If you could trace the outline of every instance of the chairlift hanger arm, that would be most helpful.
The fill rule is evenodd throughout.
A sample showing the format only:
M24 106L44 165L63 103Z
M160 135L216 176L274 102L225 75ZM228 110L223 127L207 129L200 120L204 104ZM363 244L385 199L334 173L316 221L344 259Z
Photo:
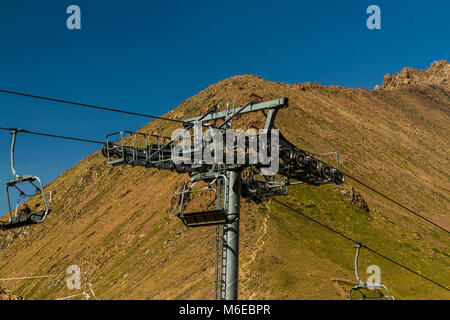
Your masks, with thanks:
M17 133L21 131L20 129L14 129L10 132L13 136L11 146L11 170L14 178L16 178L18 177L17 173L15 169L15 158L14 156Z

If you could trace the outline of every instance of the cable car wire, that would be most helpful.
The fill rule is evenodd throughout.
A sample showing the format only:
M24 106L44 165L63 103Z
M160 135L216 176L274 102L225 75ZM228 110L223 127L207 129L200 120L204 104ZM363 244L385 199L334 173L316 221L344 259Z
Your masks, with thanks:
M53 98L46 97L19 92L0 89L0 93L4 93L14 95L22 96L37 99L50 101L68 104L74 105L82 107L91 108L100 110L120 113L138 116L156 119L174 122L181 123L189 123L185 121L169 118L157 116L150 115L146 114L127 111L125 110L108 107L104 107L87 104L71 101Z
M341 171L341 173L345 175L359 184L378 194L379 195L411 213L412 213L423 220L429 223L443 231L447 233L450 233L447 229L432 221L402 204L372 187L361 181L349 174L345 172ZM44 133L34 132L22 129L20 129L21 132L30 134L50 137L71 140L99 144L104 145L105 143L100 141L78 138L64 136ZM10 128L0 127L0 130L4 130L9 131L18 130L15 128Z
M4 93L9 94L22 96L32 98L57 102L75 105L90 108L98 109L100 110L116 112L128 114L163 120L181 123L187 123L187 122L180 120L138 113L117 109L107 107L103 107L87 104L81 103L65 100L46 97L20 92L5 90L0 89L0 93ZM450 231L427 218L402 204L361 181L349 174L341 171L345 175L359 184L371 190L391 202L413 214L425 221L431 224L445 232L449 234ZM58 136L45 134L41 134L42 135L73 140L83 141L97 143L101 143L97 141L90 141L85 139L81 139ZM33 134L40 134L37 133L27 132Z
M423 220L429 223L443 231L447 233L450 233L447 229L441 226L420 214L416 212L395 200L363 182L349 174L345 172L341 171L341 173L345 175L359 184L378 194L379 195L411 213L412 213ZM104 142L86 139L70 137L58 135L44 133L34 132L26 130L21 129L20 132L36 135L72 140L91 143L100 144L104 145ZM0 127L0 130L5 130L9 131L18 130L15 128L10 128Z
M104 145L105 143L100 141L85 139L81 138L77 138L65 136L51 134L36 132L26 130L22 129L10 128L0 127L0 130L10 131L19 130L19 132L35 135L44 136L55 138L63 139L72 140L91 143L100 144Z

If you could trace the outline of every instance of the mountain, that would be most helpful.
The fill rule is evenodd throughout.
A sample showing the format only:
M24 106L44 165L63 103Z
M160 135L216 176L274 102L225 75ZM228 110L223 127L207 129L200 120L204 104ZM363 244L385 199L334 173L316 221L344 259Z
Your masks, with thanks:
M25 299L54 299L78 293L65 287L64 273L69 265L80 265L99 299L212 299L213 293L215 227L188 229L175 217L176 203L173 196L188 176L168 171L138 167L109 167L100 151L86 157L47 186L54 194L54 210L43 224L0 233L0 278L33 275L60 275L59 277L14 281L2 284ZM421 72L408 67L396 75L387 75L382 86L372 90L324 86L316 83L290 84L268 81L253 75L235 76L211 85L196 95L187 99L165 116L179 120L202 114L219 103L236 99L237 105L285 97L289 98L289 107L278 112L276 124L285 137L299 147L315 152L338 151L342 169L445 228L450 229L449 203L450 62L440 60ZM257 205L243 201L241 217L240 278L239 294L241 299L347 299L346 292L355 282L353 262L355 252L352 243L273 201ZM431 279L449 287L450 239L447 234L372 192L348 179L344 185L311 186L307 185L292 186L288 196L278 199L325 224L359 241ZM450 299L449 292L362 248L360 260L360 273L365 280L367 266L375 264L381 268L381 280L396 299ZM138 131L170 136L177 124L155 119ZM238 119L235 127L261 126L264 119L259 114Z

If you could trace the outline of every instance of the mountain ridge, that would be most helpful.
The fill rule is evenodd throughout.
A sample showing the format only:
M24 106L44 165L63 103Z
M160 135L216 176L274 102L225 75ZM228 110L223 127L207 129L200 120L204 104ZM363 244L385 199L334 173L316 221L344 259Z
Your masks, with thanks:
M54 211L43 224L0 234L0 276L16 276L63 273L69 264L78 264L87 273L97 295L103 299L207 299L212 297L214 230L210 228L186 229L174 215L175 203L172 196L187 177L170 172L136 167L108 167L99 151L88 156L47 186L54 191ZM237 104L288 97L291 105L278 113L276 124L286 138L300 147L314 152L339 151L343 169L445 227L450 228L450 219L447 210L450 204L448 162L450 97L446 84L439 86L433 82L411 80L408 87L394 85L392 89L372 90L346 88L309 83L293 85L268 81L257 76L241 75L219 81L186 100L165 116L177 119L182 119L202 114L210 108L236 99ZM269 201L259 206L243 201L240 276L240 297L244 299L344 299L343 294L355 280L352 267L354 255L352 245ZM321 187L303 186L293 187L288 197L281 199L309 215L370 245L445 284L448 278L441 271L450 268L449 251L450 241L446 235L421 222L387 201L358 186L354 186L368 204L370 212L356 206L341 195L354 184L348 180L344 187L326 186ZM360 258L363 264L379 264L383 271L383 280L398 299L450 298L446 293L366 253ZM9 289L26 299L44 298L49 299L70 295L62 279L44 280L26 283L19 281L7 284ZM155 120L138 130L147 133L170 135L178 125ZM236 127L261 126L264 118L254 115L236 120ZM410 79L416 79L415 72L410 72Z
M429 68L425 70L418 70L411 68L405 68L397 74L388 74L384 77L383 82L382 89L389 89L404 88L414 86L438 86L450 91L450 63L446 60L434 61Z

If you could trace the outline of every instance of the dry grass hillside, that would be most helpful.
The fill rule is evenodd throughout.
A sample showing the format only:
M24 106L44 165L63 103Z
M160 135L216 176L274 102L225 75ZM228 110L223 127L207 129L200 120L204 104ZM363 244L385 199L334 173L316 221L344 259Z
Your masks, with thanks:
M215 228L187 229L174 215L174 193L187 176L165 171L135 167L108 167L100 152L96 152L62 174L47 187L54 192L54 210L45 223L0 234L0 278L44 274L64 274L68 265L80 264L99 299L211 299L213 294ZM186 101L165 116L180 119L201 114L218 103L236 99L238 106L251 100L259 101L288 97L291 105L278 113L276 125L287 138L298 146L316 152L339 151L343 169L437 223L450 228L449 206L450 202L449 166L450 126L450 63L441 60L422 72L407 68L398 74L386 76L382 87L375 90L356 89L310 83L293 85L268 81L252 75L237 76L215 83ZM354 250L351 243L271 201L259 205L243 202L242 214L239 293L241 299L345 299L345 292L354 282L353 266ZM318 187L304 185L292 187L289 196L279 199L450 288L450 239L448 235L428 225L382 198L348 180L341 188L333 185ZM367 265L376 264L381 268L382 280L397 299L450 299L450 293L366 251L361 251L361 272L364 278ZM62 276L56 278L13 281L3 284L15 294L27 299L53 299L77 293L67 289ZM175 125L155 119L139 131L170 135ZM370 208L369 212L355 205L343 195L354 185ZM238 123L243 127L260 123L264 119L242 117Z

